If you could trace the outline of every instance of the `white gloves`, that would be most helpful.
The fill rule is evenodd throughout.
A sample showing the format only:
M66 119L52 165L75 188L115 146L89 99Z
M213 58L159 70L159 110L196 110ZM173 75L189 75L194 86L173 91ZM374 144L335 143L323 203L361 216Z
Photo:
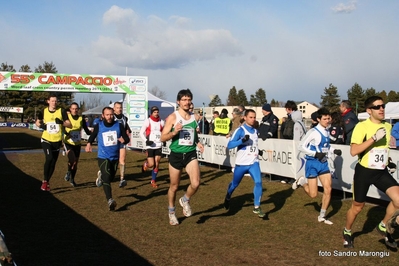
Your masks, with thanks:
M380 127L372 137L374 141L374 142L378 142L380 140L385 137L386 133L386 129L383 127L381 127L381 129Z

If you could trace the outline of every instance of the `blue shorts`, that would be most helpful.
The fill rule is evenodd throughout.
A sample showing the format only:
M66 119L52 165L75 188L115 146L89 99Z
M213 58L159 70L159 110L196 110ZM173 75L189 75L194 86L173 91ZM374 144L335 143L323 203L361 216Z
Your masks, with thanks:
M330 170L328 166L328 161L324 162L320 162L320 161L316 159L310 160L309 159L306 161L305 168L305 174L306 178L313 179L311 178L316 178L320 175L328 173L330 173Z

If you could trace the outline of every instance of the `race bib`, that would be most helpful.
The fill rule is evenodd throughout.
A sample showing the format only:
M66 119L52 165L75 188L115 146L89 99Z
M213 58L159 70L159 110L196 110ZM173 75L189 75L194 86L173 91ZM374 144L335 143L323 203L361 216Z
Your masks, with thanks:
M60 131L60 127L58 123L57 125L55 122L51 122L47 123L47 132L50 134L56 134Z
M103 141L104 146L112 146L117 145L117 135L116 131L110 131L102 133Z
M70 137L73 142L79 142L81 140L81 136L80 131L72 131L68 134L70 134Z
M158 142L160 141L161 133L160 131L152 131L149 136L149 140L151 141Z
M179 145L185 146L189 146L193 145L194 139L194 129L192 128L182 128L182 129L179 133Z
M387 164L388 160L388 149L386 148L374 148L369 151L368 164L368 168L375 169L379 169L381 170L385 168Z

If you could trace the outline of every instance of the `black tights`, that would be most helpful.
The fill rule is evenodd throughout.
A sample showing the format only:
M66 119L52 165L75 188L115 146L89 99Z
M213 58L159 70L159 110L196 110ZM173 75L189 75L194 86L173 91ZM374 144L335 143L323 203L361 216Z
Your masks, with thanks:
M55 166L58 159L60 147L61 147L61 141L59 142L49 142L45 140L42 139L42 140L41 144L45 155L44 172L44 180L49 182L55 169Z
M98 158L98 164L100 168L101 174L101 178L103 181L103 188L107 201L112 197L111 183L115 177L118 165L118 160L111 161L107 159L104 159Z

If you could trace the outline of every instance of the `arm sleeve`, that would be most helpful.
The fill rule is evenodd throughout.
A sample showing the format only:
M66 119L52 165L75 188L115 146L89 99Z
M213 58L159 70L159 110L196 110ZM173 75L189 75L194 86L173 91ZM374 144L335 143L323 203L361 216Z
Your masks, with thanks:
M227 146L228 149L233 149L237 147L243 143L242 140L245 134L242 128L241 127L237 129L236 129L233 134L228 143Z
M87 135L91 135L91 131L89 130L85 121L84 116L81 122L81 126L84 130Z
M140 137L143 141L147 141L147 137L145 133L146 133L146 131L147 127L148 129L149 123L148 119L146 119L143 124L141 128L140 129L140 134L139 132Z
M67 113L65 109L62 109L61 112L62 116L62 120L65 121L65 120L69 120L68 114Z
M298 146L298 149L306 155L314 157L316 152L309 149L310 144L314 138L314 135L315 133L320 134L317 132L315 132L315 129L312 129L308 131L304 137L300 142Z
M130 139L126 132L126 130L124 130L124 127L122 123L119 124L120 127L121 135L124 140L124 143L122 144L126 144L129 143Z
M92 144L96 138L98 134L99 130L99 124L96 124L94 127L93 133L92 131L88 140L88 143Z

